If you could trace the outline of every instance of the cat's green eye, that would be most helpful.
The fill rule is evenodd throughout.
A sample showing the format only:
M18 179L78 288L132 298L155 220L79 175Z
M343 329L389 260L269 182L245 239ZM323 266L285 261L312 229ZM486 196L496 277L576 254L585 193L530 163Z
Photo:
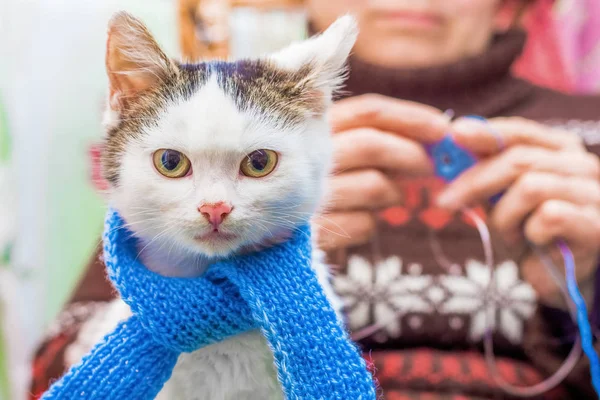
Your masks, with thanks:
M153 163L158 172L164 176L170 178L180 178L186 176L189 172L191 168L190 160L183 154L179 151L167 149L159 149L153 155Z
M261 178L266 176L274 170L278 161L278 156L275 151L262 149L261 150L257 150L247 155L242 162L240 166L240 171L243 175L254 178Z

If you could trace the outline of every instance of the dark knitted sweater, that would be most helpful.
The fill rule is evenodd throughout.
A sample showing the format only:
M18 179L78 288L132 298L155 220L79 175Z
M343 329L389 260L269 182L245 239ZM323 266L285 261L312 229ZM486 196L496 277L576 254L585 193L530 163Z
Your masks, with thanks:
M479 350L485 324L483 298L489 277L483 261L482 245L477 231L468 220L435 207L433 200L444 184L435 179L402 180L405 203L381 212L377 235L371 243L336 254L335 262L345 272L334 281L348 308L350 326L355 329L387 319L393 313L399 313L397 323L363 341L365 348L389 352L391 348L404 352L417 351L421 358L413 359L410 369L405 361L390 382L386 373L382 383L414 390L467 394L485 398L508 398L504 393L495 390L465 366L474 355L471 350ZM452 109L457 116L475 114L487 117L519 116L568 129L583 136L590 150L598 154L600 150L600 96L571 96L535 86L511 75L511 67L522 51L526 37L520 30L496 37L486 54L441 67L410 70L393 70L371 65L354 58L351 63L351 72L346 89L350 95L376 93L426 104L443 110ZM499 243L495 242L495 262L501 297L496 312L496 351L507 358L506 369L514 368L514 382L528 382L518 360L526 362L544 375L557 369L573 337L574 328L565 313L536 305L534 292L518 275L518 259ZM588 373L583 361L581 368L572 374L571 384L564 387L571 394L557 393L557 398L593 398ZM445 254L454 264L450 276L434 257L429 243L431 231L435 230ZM457 368L474 379L459 378L453 374ZM444 363L455 366L444 373ZM452 351L452 361L448 361L448 351ZM477 352L475 366L481 361ZM390 370L382 364L380 370ZM414 373L415 368L426 372ZM600 311L599 303L594 311Z
M479 236L469 221L436 208L432 200L443 184L434 179L402 181L405 193L403 203L380 213L377 236L371 243L331 255L331 260L341 271L334 279L335 286L347 306L349 327L354 330L376 322L386 321L396 313L397 318L383 330L362 341L365 357L373 362L385 399L445 398L450 399L481 399L510 398L495 387L488 374L480 351L485 319L483 308L484 289L489 275L484 264ZM443 110L452 108L456 115L475 114L487 117L519 116L565 127L582 136L592 151L600 151L600 97L570 96L535 86L511 76L511 67L524 47L525 34L513 31L496 38L485 54L442 67L412 70L391 70L367 64L357 59L351 59L351 72L346 89L348 95L375 93L424 103ZM556 369L573 339L573 326L562 311L537 306L532 288L520 279L516 259L495 242L497 280L501 295L496 312L497 321L495 342L505 378L515 384L533 384ZM104 276L104 267L95 256L71 302L36 355L32 390L34 395L44 390L50 378L57 377L65 368L63 357L69 344L77 339L80 325L115 295ZM543 398L576 399L593 398L586 365L583 360L567 383ZM434 258L428 241L431 230L436 231L446 255L454 264L449 274Z

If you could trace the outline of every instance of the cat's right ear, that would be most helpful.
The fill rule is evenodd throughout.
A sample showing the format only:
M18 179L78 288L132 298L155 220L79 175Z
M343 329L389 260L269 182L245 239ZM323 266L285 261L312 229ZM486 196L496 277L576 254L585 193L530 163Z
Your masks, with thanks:
M112 111L120 113L127 107L130 101L134 101L136 97L145 92L156 88L177 76L178 68L163 52L145 25L140 21L126 12L119 12L113 16L109 23L106 53L106 68L109 80L109 105Z
M284 69L290 71L305 70L307 74L306 79L299 83L310 89L316 90L315 94L319 93L327 99L331 98L331 93L340 87L345 77L347 59L355 43L358 33L358 25L356 19L348 14L339 18L327 29L321 34L304 41L292 44L271 56L271 60Z

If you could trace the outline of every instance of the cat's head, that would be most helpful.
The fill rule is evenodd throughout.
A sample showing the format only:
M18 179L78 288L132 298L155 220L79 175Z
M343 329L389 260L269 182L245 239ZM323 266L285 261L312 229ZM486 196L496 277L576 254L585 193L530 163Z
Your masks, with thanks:
M110 185L109 196L111 205L119 211L135 234L147 240L164 242L166 250L175 246L210 256L223 256L247 246L263 243L279 235L284 235L307 221L321 203L331 162L330 133L326 117L332 94L342 83L346 60L356 39L357 29L355 20L349 16L342 17L320 36L294 44L277 53L254 60L184 64L173 61L165 55L142 23L126 13L119 13L109 23L106 63L110 86L109 105L105 120L107 134L102 157L103 173Z

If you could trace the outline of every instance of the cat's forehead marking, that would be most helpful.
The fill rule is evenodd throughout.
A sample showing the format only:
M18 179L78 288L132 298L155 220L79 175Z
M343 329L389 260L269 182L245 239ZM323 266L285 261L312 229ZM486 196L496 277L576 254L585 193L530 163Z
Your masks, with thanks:
M219 85L216 75L210 75L206 82L187 100L171 106L164 113L157 128L149 131L149 135L146 142L150 148L167 147L180 149L200 157L205 157L210 154L224 150L235 151L248 145L257 139L253 127L262 120L253 113L240 112L232 97L226 94Z
M272 118L277 119L284 124L295 124L303 121L311 112L318 111L314 109L315 105L313 94L304 82L310 71L310 67L308 65L295 71L284 70L273 63L265 60L242 60L234 62L209 62L208 67L212 73L216 74L219 84L226 94L232 97L239 109L257 108Z
M308 115L322 112L323 102L310 85L309 77L311 69L310 64L293 71L280 68L272 62L264 60L243 60L234 62L225 62L217 61L193 64L179 64L180 73L166 81L159 87L140 96L135 101L128 112L122 116L119 124L108 131L105 155L103 161L106 178L115 185L118 181L120 158L130 141L141 137L146 127L156 127L163 113L170 105L189 100L210 79L214 77L224 94L232 99L238 109L242 111L256 110L278 126L292 126L304 122Z

